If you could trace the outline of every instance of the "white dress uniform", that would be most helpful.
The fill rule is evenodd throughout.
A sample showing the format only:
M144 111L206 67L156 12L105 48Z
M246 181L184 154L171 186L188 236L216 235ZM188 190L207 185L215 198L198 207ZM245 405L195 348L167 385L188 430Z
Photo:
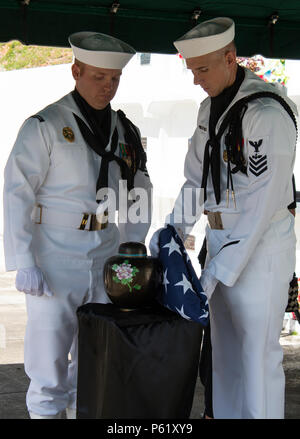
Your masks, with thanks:
M216 203L210 172L207 183L207 197L203 209L212 212L221 212L224 230L216 230L207 226L206 231L208 254L205 273L218 282L209 302L210 308L213 366L213 409L215 418L282 418L284 414L284 390L285 380L282 365L283 356L279 341L285 309L288 298L288 289L295 267L295 248L294 217L286 207L293 201L292 175L295 157L296 133L295 125L286 111L278 102L270 98L262 98L250 102L243 118L242 127L247 174L240 172L232 175L236 202L236 208L230 196L229 206L226 198L227 176L227 163L224 159L225 144L223 135L220 142L220 169L221 203ZM201 187L204 152L209 133L210 97L202 102L199 112L196 130L192 138L185 162L185 182L181 190L181 195L186 187L194 191ZM279 92L270 84L268 84L246 68L244 80L228 109L239 99L259 91ZM185 218L191 223L174 221L174 210L171 216L171 222L188 234L200 215ZM296 114L296 107L288 98L283 96ZM217 122L216 134L227 111ZM181 206L180 195L175 206Z
M52 292L53 297L26 295L28 318L25 340L25 370L31 381L27 395L28 410L38 415L55 415L67 407L75 408L77 369L76 354L77 330L76 307L89 302L110 303L104 289L102 271L105 260L117 252L120 241L144 241L151 221L151 183L146 169L137 169L134 180L134 186L144 188L149 196L149 221L142 223L121 223L119 229L116 223L110 223L102 230L89 231L89 222L84 230L78 230L84 213L96 213L98 206L96 199L96 184L102 159L88 146L83 138L72 113L76 114L88 124L76 105L71 93L39 112L38 116L27 119L21 128L5 169L4 206L4 241L6 265L7 270L15 270L35 266L40 267ZM109 163L108 186L115 191L117 201L119 192L120 166L113 160ZM115 111L111 111L111 136L117 126L119 141L115 155L121 155L120 144L125 144L123 128ZM68 363L69 351L75 360ZM110 139L105 151L110 150Z

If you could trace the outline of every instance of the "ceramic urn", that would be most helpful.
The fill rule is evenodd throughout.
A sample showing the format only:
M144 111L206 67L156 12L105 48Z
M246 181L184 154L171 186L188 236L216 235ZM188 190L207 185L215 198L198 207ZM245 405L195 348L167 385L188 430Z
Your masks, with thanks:
M106 291L112 303L122 309L127 310L148 307L156 303L155 299L162 283L162 271L160 263L158 259L147 256L147 251L146 247L143 243L135 242L126 242L119 246L119 253L106 261L104 267L104 283Z

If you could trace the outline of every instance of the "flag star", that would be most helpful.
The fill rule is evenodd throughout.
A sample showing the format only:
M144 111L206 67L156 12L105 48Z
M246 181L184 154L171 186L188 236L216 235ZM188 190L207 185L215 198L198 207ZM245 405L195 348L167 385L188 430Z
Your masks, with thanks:
M206 294L203 292L205 291L201 292L200 291L200 296L201 296L203 300L205 300L204 306L208 306L208 300Z
M181 281L174 285L177 286L182 286L184 291L183 290L184 294L185 294L188 289L189 291L189 289L193 291L194 292L193 288L191 284L188 280L184 274L182 274L182 281Z
M202 314L199 318L199 319L206 318L204 319L208 318L209 313L206 311L206 312Z
M163 284L165 287L166 292L167 290L167 285L170 283L167 278L167 273L168 269L167 268L163 275Z
M182 309L177 309L179 308L175 307L178 313L184 318L188 320L191 320L191 318L185 314L183 308L183 304L181 308Z
M164 246L162 247L165 248L169 248L169 252L168 255L170 256L173 252L177 252L181 255L180 247L175 241L173 237L172 237L170 242Z

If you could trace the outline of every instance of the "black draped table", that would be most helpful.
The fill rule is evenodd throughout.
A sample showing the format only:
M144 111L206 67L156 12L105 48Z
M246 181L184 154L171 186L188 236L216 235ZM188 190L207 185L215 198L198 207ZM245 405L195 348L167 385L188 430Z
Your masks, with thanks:
M78 308L77 313L79 327L78 344L78 374L77 419L120 419L124 418L139 419L161 419L174 418L188 419L191 411L198 370L199 355L203 329L201 325L187 320L159 305L146 309L123 311L112 304L89 303Z

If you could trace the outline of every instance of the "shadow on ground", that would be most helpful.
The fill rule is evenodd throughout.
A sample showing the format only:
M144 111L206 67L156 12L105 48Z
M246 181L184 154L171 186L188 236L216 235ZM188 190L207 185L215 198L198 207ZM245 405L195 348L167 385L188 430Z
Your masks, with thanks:
M29 383L29 380L24 371L24 366L21 362L20 364L14 364L0 365L0 419L29 419L25 402L27 388ZM286 419L300 419L300 344L295 345L287 343L283 344L284 356L284 366L286 377ZM191 414L191 419L200 419L204 408L203 403L203 387L198 379L195 393L194 402Z

